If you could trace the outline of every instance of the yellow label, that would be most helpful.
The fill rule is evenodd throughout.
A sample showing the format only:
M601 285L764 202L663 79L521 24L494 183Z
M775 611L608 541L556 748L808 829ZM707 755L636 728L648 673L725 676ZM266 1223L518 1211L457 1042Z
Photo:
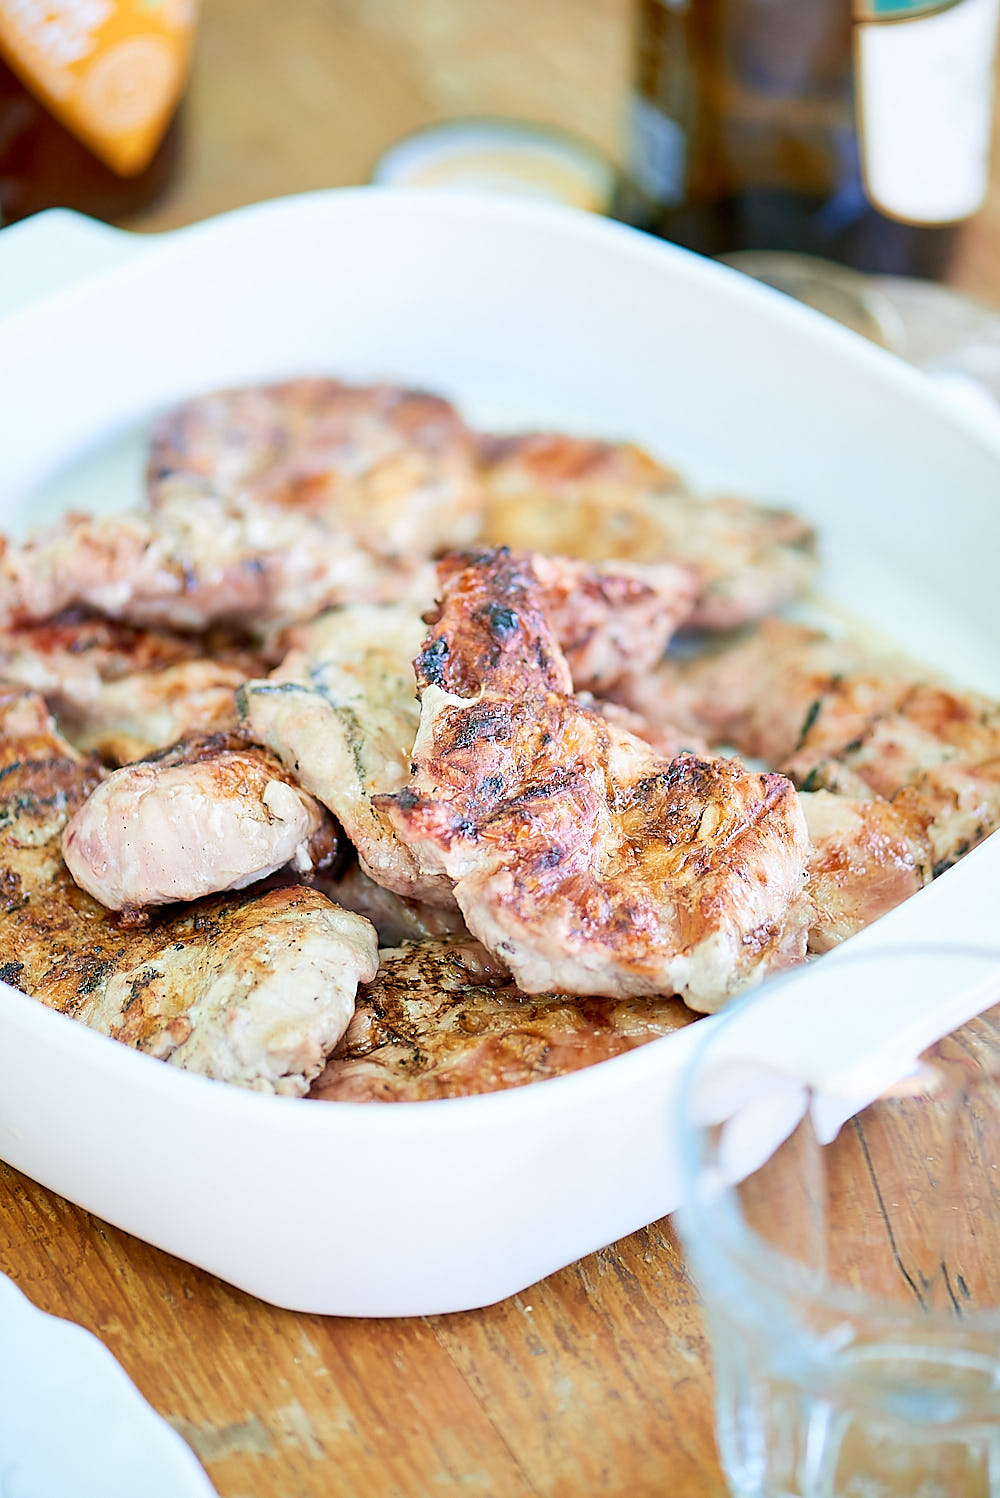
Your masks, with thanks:
M0 0L0 52L11 68L59 121L120 176L141 172L152 157L176 108L187 75L197 0Z

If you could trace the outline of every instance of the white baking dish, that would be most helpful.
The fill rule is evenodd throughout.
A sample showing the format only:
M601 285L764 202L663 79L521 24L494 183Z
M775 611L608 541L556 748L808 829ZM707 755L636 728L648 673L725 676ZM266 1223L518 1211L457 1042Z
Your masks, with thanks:
M830 561L823 590L911 648L973 684L1000 691L1000 441L942 404L921 376L836 326L729 271L600 219L508 200L360 189L269 203L152 240L122 235L63 212L0 233L0 527L17 529L58 503L127 503L139 490L139 427L163 405L201 389L310 371L405 382L452 395L473 419L496 425L556 425L637 439L703 478L792 503L817 523ZM97 1036L0 984L0 1156L86 1208L270 1301L304 1310L348 1314L409 1314L466 1308L493 1301L675 1207L677 1187L667 1116L675 1079L694 1041L696 1026L583 1073L493 1096L405 1105L321 1104L263 1097L186 1075ZM997 837L851 944L988 938L994 929L1000 841ZM910 1049L978 1005L974 996L952 996L947 1016L920 1019L930 995L916 981L911 1008L894 996L891 1026ZM832 956L800 976L803 1024L795 1042L808 1050L810 994ZM846 1048L865 1049L856 1005L844 1004Z

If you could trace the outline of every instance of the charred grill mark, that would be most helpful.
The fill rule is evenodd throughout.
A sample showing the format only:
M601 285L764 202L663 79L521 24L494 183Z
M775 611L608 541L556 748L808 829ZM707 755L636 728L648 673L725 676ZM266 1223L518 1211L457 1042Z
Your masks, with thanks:
M487 608L486 612L489 623L490 632L499 643L505 644L520 631L521 623L518 612L511 608L496 604L490 604Z
M414 661L417 674L426 684L444 687L445 681L445 669L449 654L449 646L446 638L440 637L424 647Z
M131 983L129 987L129 995L122 1008L122 1014L126 1013L150 985L160 979L163 975L153 967L142 970Z
M505 784L504 776L497 774L485 776L474 785L474 797L477 802L486 801L494 801L503 791Z
M576 787L581 784L581 777L573 772L565 770L556 770L547 781L529 785L505 803L505 807L509 809L523 808L532 803L548 800Z
M16 909L23 904L26 898L23 892L21 879L18 872L9 868L0 869L0 909L6 912Z
M114 962L105 959L97 961L89 972L85 974L78 985L77 990L78 995L83 996L91 994L103 985L114 970Z
M617 791L612 803L618 811L644 807L659 823L671 820L698 823L706 806L718 796L731 776L722 763L705 761L689 755L681 755L663 765L662 769L642 777L626 788L624 795ZM662 826L650 830L656 834L669 831Z
M543 639L539 638L535 643L534 652L535 663L540 672L546 677L553 667L552 652L547 648Z
M0 831L3 831L19 822L23 817L36 817L49 810L55 810L61 813L68 810L68 803L65 791L58 791L50 796L45 797L33 795L29 792L13 796L3 802L0 808Z
M24 964L17 961L9 961L0 965L0 981L10 984L15 984L18 977L24 969Z
M455 715L457 719L448 748L453 749L468 749L482 743L488 743L509 738L513 730L511 714L506 704L487 703L477 705L467 712Z
M932 869L932 877L936 879L954 865L960 857L969 851L970 843L964 842L956 848L955 852L935 863Z

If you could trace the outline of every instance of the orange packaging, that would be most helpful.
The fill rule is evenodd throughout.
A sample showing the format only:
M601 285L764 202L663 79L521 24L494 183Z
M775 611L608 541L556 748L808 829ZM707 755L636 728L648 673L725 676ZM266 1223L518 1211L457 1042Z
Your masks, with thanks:
M141 173L153 157L181 97L189 65L196 13L196 0L0 0L0 55L46 108L99 159L122 177Z

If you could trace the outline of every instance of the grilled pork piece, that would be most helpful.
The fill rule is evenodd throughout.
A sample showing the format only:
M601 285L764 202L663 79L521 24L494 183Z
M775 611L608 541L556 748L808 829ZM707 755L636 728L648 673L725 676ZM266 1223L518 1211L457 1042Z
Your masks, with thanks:
M214 735L185 741L147 760L119 768L98 786L67 823L62 842L65 863L76 882L111 910L137 910L152 905L193 900L212 893L242 888L289 865L302 875L331 862L337 846L335 825L324 807L296 784L272 754L227 735Z
M531 554L531 568L536 581L538 602L566 659L575 690L604 694L625 676L646 671L660 661L675 630L690 617L695 593L695 579L688 570L666 563L646 565L612 562L597 567L562 556ZM494 551L453 552L438 565L440 582L474 564L488 561Z
M85 718L79 717L66 722L66 734L81 748L96 751L107 764L126 765L199 734L231 733L238 723L234 694L251 673L245 668L222 661L199 659L107 684Z
M761 616L804 589L815 569L815 536L803 520L787 511L767 509L730 496L703 500L683 490L677 475L634 446L543 433L484 440L485 541L527 551L557 553L596 562L620 558L644 563L670 561L693 571L698 589L692 623L708 629L729 629Z
M411 660L424 633L419 615L405 606L353 606L330 613L293 633L294 648L268 679L248 682L238 693L242 732L274 753L301 785L334 813L358 853L361 867L376 883L406 898L453 906L448 880L422 874L410 850L400 842L388 817L372 805L373 794L398 789L407 781L411 748L419 720Z
M809 733L789 763L789 771L805 787L819 786L848 774L861 780L872 792L891 800L894 810L928 839L933 870L937 875L1000 826L1000 705L987 698L934 682L910 681L897 698L894 710L873 715L865 728L834 757L832 765L823 742L823 713L817 716L818 746Z
M179 480L209 485L218 495L243 497L327 518L363 549L389 557L424 555L472 541L479 525L480 495L473 435L447 400L390 386L352 387L330 379L299 379L276 385L224 391L191 400L164 416L154 431L149 461L149 493L154 509L170 498Z
M900 673L888 670L873 678L864 673L865 654L857 643L827 636L781 619L765 619L755 629L718 648L709 649L687 661L666 660L649 672L633 675L614 689L614 698L653 724L706 735L710 743L727 743L774 766L784 763L813 728L824 704L842 748L896 690Z
M109 1036L186 1069L262 1091L303 1095L348 1024L358 981L371 981L377 966L375 932L364 919L336 907L315 890L296 887L212 899L155 917L144 929L123 930L107 911L74 883L61 857L61 838L67 820L100 781L100 767L59 738L39 696L15 689L0 693L0 979Z
M353 1021L309 1094L311 1098L350 1101L414 1101L496 1091L568 1073L622 1053L676 1030L695 1018L676 998L588 999L523 995L481 947L468 940L421 941L382 953L377 979L360 993Z
M85 714L108 683L186 663L204 653L199 640L165 631L138 630L114 621L71 610L34 625L0 631L0 670L4 681L29 687L44 695L51 711L64 715Z
M729 647L684 664L666 661L643 679L633 678L615 688L615 697L652 724L704 732L714 742L729 741L744 753L759 755L789 775L803 790L828 789L863 798L875 795L891 801L896 815L908 821L911 837L928 840L935 872L941 871L1000 825L1000 705L985 697L932 680L906 660L880 659L855 641L840 640L779 620L768 620L751 635Z
M265 658L242 642L221 636L184 636L161 630L140 630L115 621L68 611L47 622L0 631L0 678L33 688L43 694L63 733L78 747L95 751L118 764L134 760L198 731L220 731L235 725L234 690L247 678L266 670Z
M46 619L69 607L84 607L136 625L202 631L217 623L256 632L309 617L341 601L392 599L407 595L420 560L394 561L379 558L357 545L340 522L309 511L242 496L220 496L205 482L179 477L162 481L155 513L136 511L101 518L72 514L18 548L8 543L0 556L0 624L17 625Z
M872 795L862 800L820 790L799 795L810 839L808 890L814 909L808 937L809 951L823 953L879 918L921 888L933 875L929 841L914 822L893 805Z
M509 967L522 990L620 996L677 992L698 1009L714 1009L745 984L804 954L809 908L804 889L808 837L792 784L779 775L751 774L737 760L658 759L649 746L573 700L569 670L543 612L531 560L502 551L444 579L441 607L416 662L422 700L420 730L412 753L416 771L404 790L375 798L428 874L448 876L469 929Z
M410 772L410 753L419 722L412 663L425 631L419 615L411 606L352 605L289 632L290 653L266 681L251 681L238 693L242 732L275 753L302 784L334 812L359 854L362 869L381 886L401 896L454 908L448 880L421 872L385 814L373 806L373 796L402 788ZM690 607L691 585L688 575L675 567L595 568L560 558L532 558L533 573L579 686L613 682L637 664L658 659L675 627ZM466 566L467 554L453 554L440 565L443 578Z

